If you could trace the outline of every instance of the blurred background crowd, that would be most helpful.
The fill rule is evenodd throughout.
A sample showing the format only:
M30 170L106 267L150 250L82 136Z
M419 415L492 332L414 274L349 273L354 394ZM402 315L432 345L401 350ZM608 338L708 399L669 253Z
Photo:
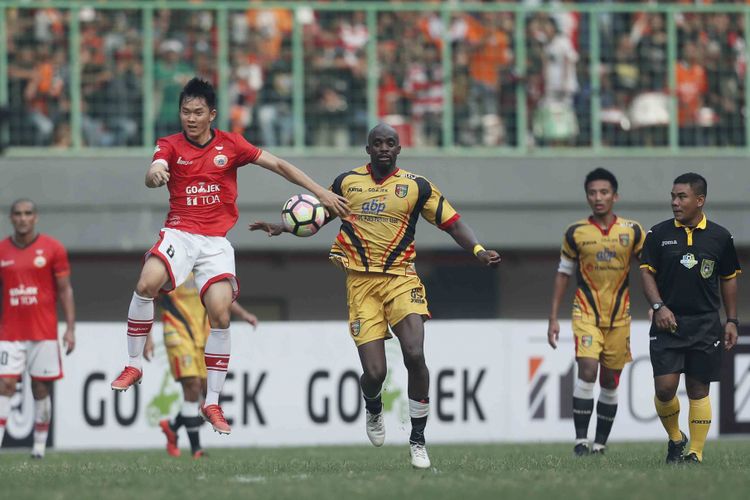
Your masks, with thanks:
M544 12L452 12L447 24L439 12L379 11L376 15L376 33L369 33L366 12L357 10L356 0L347 11L314 10L306 6L296 11L302 39L305 145L344 148L362 145L368 125L368 42L375 35L377 60L376 117L397 127L406 146L429 147L443 145L444 114L448 109L456 146L517 146L520 122L527 127L526 141L537 146L590 146L595 132L607 146L667 146L671 96L676 97L680 146L745 146L745 107L746 49L744 16L721 13L675 13L674 67L669 58L668 13L595 13L598 33L591 33L589 14L563 9ZM177 100L182 85L195 74L218 84L218 13L212 8L192 10L156 8L153 18L153 71L145 76L144 35L141 12L86 7L79 10L80 46L77 69L70 58L71 11L44 6L7 9L9 141L12 146L71 146L71 85L80 85L81 136L88 147L143 146L144 81L153 83L154 132L157 137L179 131ZM293 31L295 10L265 8L261 0L249 0L246 9L230 11L225 32L229 42L229 127L261 146L293 146L295 124L293 97L295 88ZM450 43L450 68L443 68L443 48ZM446 82L451 84L452 103L444 103ZM592 104L598 102L599 123L592 123ZM598 39L598 61L592 61L594 38ZM523 37L515 36L518 22L522 22ZM527 1L529 8L551 2Z

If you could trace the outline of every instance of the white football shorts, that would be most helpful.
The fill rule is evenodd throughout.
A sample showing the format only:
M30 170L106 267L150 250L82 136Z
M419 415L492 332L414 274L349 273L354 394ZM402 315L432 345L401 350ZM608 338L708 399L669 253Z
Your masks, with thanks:
M58 340L43 340L41 341L0 341L0 377L5 378L19 377L26 369L34 380L45 381L54 381L63 377L60 347Z
M213 236L205 236L174 229L165 228L160 231L160 240L146 253L145 259L152 255L161 259L167 267L170 277L170 283L164 286L163 292L170 292L183 283L193 271L196 284L200 292L201 299L210 285L216 282L226 279L231 283L233 290L233 300L239 295L239 283L236 277L234 254L234 250L231 244L225 237Z

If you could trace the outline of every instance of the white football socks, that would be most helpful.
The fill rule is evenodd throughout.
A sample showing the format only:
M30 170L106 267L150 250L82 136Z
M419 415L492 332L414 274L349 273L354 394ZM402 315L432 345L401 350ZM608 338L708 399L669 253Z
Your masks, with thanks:
M34 445L34 451L39 452L43 455L47 440L51 418L51 399L49 395L41 400L34 400L34 433L33 437Z
M212 328L205 347L205 362L207 370L207 392L205 402L206 406L217 404L224 384L229 363L231 348L231 342L230 329L220 329Z
M153 324L154 312L153 298L142 297L134 292L129 308L128 315L127 340L129 361L128 359L128 365L136 368L142 371L143 359L143 350L149 333Z

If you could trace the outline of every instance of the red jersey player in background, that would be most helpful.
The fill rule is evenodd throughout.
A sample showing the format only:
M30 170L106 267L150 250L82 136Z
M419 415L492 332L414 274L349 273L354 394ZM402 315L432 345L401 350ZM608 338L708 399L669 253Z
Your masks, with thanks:
M0 242L0 279L2 283L2 316L0 322L0 445L10 411L10 401L16 390L17 382L24 370L28 370L32 380L31 386L34 399L34 442L31 458L40 458L44 456L51 416L50 392L53 382L63 377L59 343L56 304L58 297L62 305L67 325L63 340L68 355L75 347L75 311L67 252L61 243L49 236L37 233L35 228L38 218L35 204L29 199L19 199L11 205L10 218L15 234Z
M239 167L251 163L261 166L308 190L319 199L331 214L341 217L349 216L348 200L325 189L292 164L252 145L238 134L224 132L210 127L216 116L216 95L212 85L195 77L185 85L179 99L179 110L182 132L159 139L145 181L147 187L154 188L167 184L170 196L170 208L158 242L148 251L128 312L127 340L129 360L127 366L111 384L112 390L123 391L141 380L144 346L153 323L154 311L153 301L160 291L168 292L181 285L192 271L208 316L211 330L205 346L205 363L208 371L207 394L200 412L218 433L227 434L232 432L217 401L226 377L230 354L230 306L239 293L239 284L235 274L234 250L225 236L238 219L236 174Z

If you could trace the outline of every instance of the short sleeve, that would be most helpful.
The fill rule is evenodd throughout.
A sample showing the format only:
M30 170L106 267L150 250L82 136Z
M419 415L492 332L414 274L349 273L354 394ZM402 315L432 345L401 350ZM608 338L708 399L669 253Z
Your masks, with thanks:
M640 268L649 270L653 273L657 273L658 267L657 267L659 255L658 238L656 238L652 229L646 234L640 258L641 263Z
M52 270L56 278L66 276L70 274L70 268L68 256L67 251L62 244L58 243L55 250L53 258L52 266Z
M162 163L169 171L170 166L173 162L174 158L174 150L170 142L163 138L157 140L157 143L153 155L152 164L157 162Z
M571 225L566 231L564 235L562 244L561 249L561 257L569 260L578 261L578 250L574 234L576 229L579 225Z
M429 195L422 209L421 214L427 221L443 230L447 229L457 221L461 217L452 206L444 197L436 186L429 182Z
M726 241L720 260L718 267L719 276L725 280L734 278L741 273L741 269L734 244L733 236L729 235L726 239Z
M234 134L235 152L236 156L235 160L237 168L250 163L254 163L258 159L262 152L262 150L249 142L245 138L238 134Z
M634 240L633 253L637 258L641 258L644 245L645 241L646 234L642 226L638 223L634 221L633 228L633 233L634 231L633 240Z

